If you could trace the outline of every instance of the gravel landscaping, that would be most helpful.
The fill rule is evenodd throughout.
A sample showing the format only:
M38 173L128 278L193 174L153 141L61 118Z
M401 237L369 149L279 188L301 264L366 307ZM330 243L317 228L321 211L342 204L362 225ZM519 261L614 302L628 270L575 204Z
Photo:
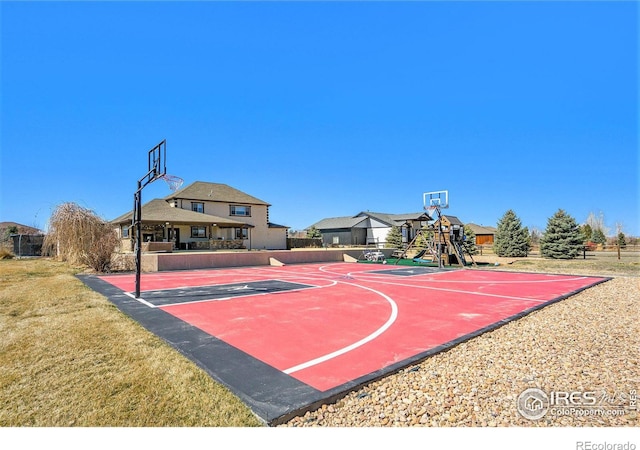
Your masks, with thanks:
M638 324L638 301L640 294L637 261L628 266L627 275L616 274L613 279L464 343L351 393L338 401L290 420L282 427L360 427L409 426L516 427L638 426L638 413L630 408L633 396L640 386L640 332ZM596 393L600 413L593 412L589 415L569 410L549 411L541 419L529 420L518 413L517 402L520 393L529 388L538 388L546 393L561 392ZM573 273L584 273L578 262ZM619 415L611 414L611 410L621 408ZM520 270L536 271L535 266Z

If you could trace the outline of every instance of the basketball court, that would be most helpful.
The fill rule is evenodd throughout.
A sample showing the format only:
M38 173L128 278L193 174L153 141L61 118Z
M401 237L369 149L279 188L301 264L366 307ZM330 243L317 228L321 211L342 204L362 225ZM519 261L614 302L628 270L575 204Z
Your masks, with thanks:
M277 424L305 411L336 400L362 385L385 376L476 336L607 280L603 277L511 272L489 270L394 266L387 264L329 263L145 273L140 280L140 295L136 296L136 274L79 276L87 285L106 296L125 313L183 353L238 396L267 424Z

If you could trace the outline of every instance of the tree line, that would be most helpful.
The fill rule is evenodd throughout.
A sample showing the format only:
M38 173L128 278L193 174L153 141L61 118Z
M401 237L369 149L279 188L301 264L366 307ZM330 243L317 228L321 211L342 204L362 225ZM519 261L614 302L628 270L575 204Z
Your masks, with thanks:
M556 259L572 259L583 253L585 247L589 249L595 249L598 244L604 246L607 242L606 234L608 230L604 224L604 218L591 213L584 225L579 225L574 218L563 209L559 209L548 221L546 228L542 235L536 232L529 232L528 228L522 225L521 221L513 210L508 210L503 217L499 220L493 246L494 253L499 256L514 257L520 257L527 256L534 242L539 243L541 256ZM615 245L621 248L625 248L627 244L627 236L619 229L615 239Z
M498 222L493 245L493 250L496 255L503 257L527 257L534 244L539 245L541 256L556 259L573 259L584 253L585 249L594 249L599 245L603 246L607 244L606 234L608 230L604 224L604 219L601 214L598 218L592 212L584 225L579 225L573 217L565 211L560 208L548 221L546 229L542 232L535 230L530 231L521 221L514 211L509 209ZM464 230L465 239L462 245L465 252L472 255L479 253L475 243L475 235L471 228L465 225ZM393 226L387 236L386 247L399 248L403 245L402 233L399 227ZM424 248L428 239L432 236L433 231L425 228L415 243L416 247ZM623 250L627 245L627 237L619 231L613 244Z

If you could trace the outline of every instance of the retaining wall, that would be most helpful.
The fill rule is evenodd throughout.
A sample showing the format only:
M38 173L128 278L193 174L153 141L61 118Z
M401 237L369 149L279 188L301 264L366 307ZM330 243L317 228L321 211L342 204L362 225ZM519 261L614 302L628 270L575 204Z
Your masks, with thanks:
M229 252L205 252L183 253L148 253L142 255L142 271L147 272L228 267L258 266L271 264L270 257L284 264L295 264L325 262L344 262L344 254L357 259L362 255L362 249L324 249L322 250L297 250L293 251L285 250L263 251ZM388 258L393 250L384 251Z

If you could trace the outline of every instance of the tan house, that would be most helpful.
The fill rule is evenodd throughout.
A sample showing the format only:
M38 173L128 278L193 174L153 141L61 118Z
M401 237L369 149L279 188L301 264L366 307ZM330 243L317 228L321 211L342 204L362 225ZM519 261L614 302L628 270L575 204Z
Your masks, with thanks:
M162 199L155 199L142 206L142 242L147 243L171 243L172 245L158 245L157 248L189 250L248 249L286 249L287 227L269 222L269 210L270 204L225 184L212 183L197 181ZM133 250L132 210L112 221L121 237L123 250ZM147 248L153 249L153 244L147 244Z

